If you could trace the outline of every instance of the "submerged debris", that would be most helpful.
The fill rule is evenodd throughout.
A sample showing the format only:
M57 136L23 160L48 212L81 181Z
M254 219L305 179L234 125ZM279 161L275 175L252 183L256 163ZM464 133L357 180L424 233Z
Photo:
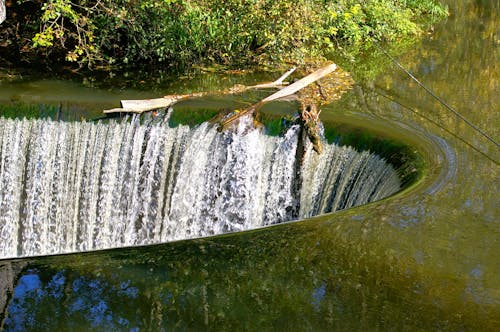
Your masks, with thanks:
M309 139L313 145L313 149L320 155L322 151L322 146L321 137L319 133L319 123L320 125L319 113L315 104L306 105L302 104L301 116L300 118L306 134Z
M322 144L320 132L320 120L319 116L321 112L320 107L331 103L341 98L343 94L353 87L354 81L348 73L337 67L334 72L324 77L300 90L297 94L298 99L301 105L300 118L302 124L310 141L313 145L313 149L320 155L322 151ZM312 63L304 68L305 73L311 73L325 66L324 62L320 63Z

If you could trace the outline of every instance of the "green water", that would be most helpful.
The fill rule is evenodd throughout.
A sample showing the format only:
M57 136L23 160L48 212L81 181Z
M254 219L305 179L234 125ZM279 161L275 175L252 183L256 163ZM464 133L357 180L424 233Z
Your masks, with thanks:
M162 72L144 73L120 73L118 77L115 73L106 74L97 72L78 75L47 73L39 73L27 72L23 69L12 68L3 68L0 63L0 115L7 117L50 118L70 121L84 119L94 119L102 116L102 110L120 107L120 100L127 99L140 99L157 98L170 94L188 94L194 92L207 91L230 88L235 84L253 84L276 79L281 73L276 74L253 72L243 72L235 74L219 73L206 73L196 70L183 76L168 76ZM206 107L234 106L235 99L230 100L219 98L212 98L211 102L203 101ZM185 102L196 105L197 100ZM254 95L248 100L256 100Z
M2 285L0 296L0 321L5 330L134 330L218 330L408 331L498 331L500 327L500 276L499 149L444 108L394 67L390 67L374 81L359 85L337 104L324 109L322 116L327 123L341 122L384 134L414 147L425 159L424 175L419 182L393 197L368 205L306 220L243 233L162 245L62 256L1 261ZM498 1L449 1L451 16L410 51L397 58L441 97L498 141L499 131L499 7Z

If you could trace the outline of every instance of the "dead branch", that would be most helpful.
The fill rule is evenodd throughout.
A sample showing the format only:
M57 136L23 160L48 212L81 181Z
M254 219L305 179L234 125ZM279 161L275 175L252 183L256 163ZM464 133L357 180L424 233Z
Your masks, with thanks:
M216 94L232 94L241 93L251 89L280 88L288 84L284 80L294 72L296 68L292 68L275 81L274 82L264 83L252 86L236 85L229 89L224 91L208 92L202 92L180 95L169 95L159 98L140 100L121 100L121 108L115 108L102 111L106 114L120 112L127 113L136 113L140 114L144 112L169 107L182 100Z
M259 102L237 113L225 120L221 122L221 128L232 122L236 120L246 114L250 114L262 107L265 103L283 98L288 97L294 94L298 91L304 88L310 84L326 76L336 70L337 67L336 64L330 64L323 67L304 77L298 81L265 98Z

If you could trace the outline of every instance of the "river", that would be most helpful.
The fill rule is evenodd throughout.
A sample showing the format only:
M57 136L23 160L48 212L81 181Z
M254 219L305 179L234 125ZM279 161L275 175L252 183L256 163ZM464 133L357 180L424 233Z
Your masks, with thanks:
M324 109L322 115L326 122L342 120L394 138L411 146L424 157L424 174L420 180L394 196L366 205L300 221L239 233L157 245L85 253L1 261L0 322L5 330L55 330L59 329L132 330L315 330L370 331L496 331L500 325L500 279L499 148L444 107L395 66L391 65L374 80L359 84L339 102ZM499 4L497 0L459 1L448 0L451 15L398 60L441 98L498 142L500 126L498 107L500 103L498 58Z

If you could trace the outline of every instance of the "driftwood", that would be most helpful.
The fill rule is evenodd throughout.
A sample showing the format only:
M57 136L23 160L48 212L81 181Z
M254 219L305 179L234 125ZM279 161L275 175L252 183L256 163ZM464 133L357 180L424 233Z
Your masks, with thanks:
M121 100L121 108L108 109L103 111L105 114L121 112L126 113L141 113L158 109L170 107L179 101L191 98L202 97L207 95L224 93L222 94L231 94L240 93L251 89L280 88L288 84L284 80L295 71L296 68L292 68L275 81L274 82L264 83L252 86L236 85L226 91L210 92L202 92L180 95L169 95L159 98L140 100Z
M304 73L310 73L289 86L283 81L296 69L291 69L274 82L260 84L252 86L236 85L227 90L212 92L203 92L181 95L170 95L160 98L144 100L121 100L122 107L104 111L104 113L124 112L139 113L172 106L178 101L190 98L216 94L229 94L240 93L252 89L275 88L279 90L258 102L242 110L233 110L231 115L219 113L213 122L219 123L219 130L223 130L227 125L246 115L254 114L265 104L271 101L289 99L293 98L299 101L301 106L299 120L302 128L301 141L300 156L305 153L303 140L307 136L314 149L319 155L322 151L322 141L319 133L320 123L319 115L321 111L320 107L340 98L342 94L352 87L353 82L349 74L337 68L336 64L312 63L304 68Z
M112 113L120 112L127 113L141 113L158 109L163 108L169 107L181 100L197 96L194 94L189 95L173 95L167 96L160 98L140 100L121 100L121 108L115 108L102 111L107 114Z
M326 76L336 70L337 66L334 64L330 64L304 77L298 81L265 98L259 102L237 113L221 122L221 128L228 124L234 121L242 116L253 112L257 110L265 104L265 103L284 98L289 97L310 84Z

